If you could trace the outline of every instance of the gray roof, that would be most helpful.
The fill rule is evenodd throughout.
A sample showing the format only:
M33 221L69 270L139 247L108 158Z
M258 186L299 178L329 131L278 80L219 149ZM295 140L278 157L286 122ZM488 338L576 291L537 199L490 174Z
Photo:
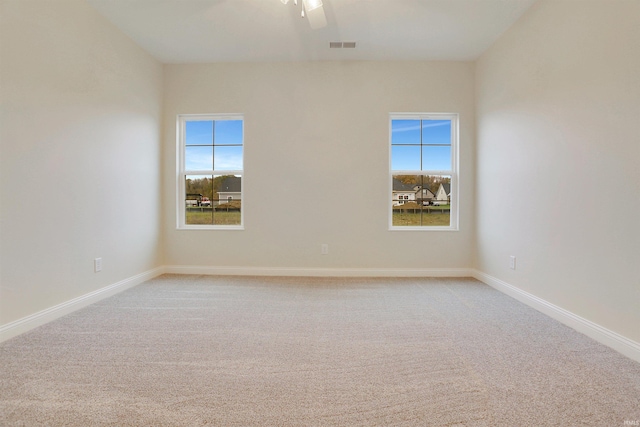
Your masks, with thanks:
M412 192L416 192L415 188L415 185L405 184L397 179L393 179L393 191L401 191Z
M232 176L228 176L223 180L220 185L219 192L241 192L241 177Z

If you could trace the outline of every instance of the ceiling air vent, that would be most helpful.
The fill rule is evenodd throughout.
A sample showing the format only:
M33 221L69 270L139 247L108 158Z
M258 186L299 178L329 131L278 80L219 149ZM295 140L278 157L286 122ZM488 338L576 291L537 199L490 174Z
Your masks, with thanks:
M340 48L355 48L356 46L356 42L329 42L329 47L333 49Z

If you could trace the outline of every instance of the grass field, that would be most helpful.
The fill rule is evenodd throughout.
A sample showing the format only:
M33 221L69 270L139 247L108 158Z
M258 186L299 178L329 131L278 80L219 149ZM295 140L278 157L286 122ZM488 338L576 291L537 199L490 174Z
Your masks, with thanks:
M186 214L186 224L213 225L241 225L241 214L239 210L233 211L218 211L212 212L212 208L198 208L196 209L187 209Z
M199 225L241 225L241 216L240 211L218 211L212 212L211 208L199 208L195 209L187 209L186 214L186 224ZM450 216L449 212L443 213L437 213L417 212L394 210L393 217L393 226L450 226Z
M421 212L414 213L398 211L394 211L392 223L393 226L450 226L450 213L419 213Z

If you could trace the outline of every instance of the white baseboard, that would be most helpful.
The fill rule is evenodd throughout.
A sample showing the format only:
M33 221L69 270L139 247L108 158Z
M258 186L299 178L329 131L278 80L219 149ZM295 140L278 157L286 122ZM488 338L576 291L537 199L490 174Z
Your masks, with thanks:
M4 341L68 314L103 299L125 290L164 273L164 267L158 267L158 268L133 276L89 293L30 315L4 325L0 326L0 342Z
M368 268L298 268L276 267L227 267L205 266L192 266L174 265L165 267L164 273L181 274L218 275L251 276L296 276L319 277L472 277L474 270L465 268L435 269L420 269L410 268L406 269Z
M474 270L472 276L488 285L505 294L510 296L544 314L601 343L640 363L640 343L636 342L562 308L557 306L501 280L482 272Z

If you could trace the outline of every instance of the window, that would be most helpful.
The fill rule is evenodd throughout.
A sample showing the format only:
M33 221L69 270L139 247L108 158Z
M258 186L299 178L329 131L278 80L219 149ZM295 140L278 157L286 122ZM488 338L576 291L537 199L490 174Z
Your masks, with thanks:
M178 229L243 229L242 192L244 143L243 130L243 115L210 114L212 115L178 115Z
M390 114L390 182L391 194L390 217L390 230L457 230L458 226L458 170L458 114L431 113L417 114Z

